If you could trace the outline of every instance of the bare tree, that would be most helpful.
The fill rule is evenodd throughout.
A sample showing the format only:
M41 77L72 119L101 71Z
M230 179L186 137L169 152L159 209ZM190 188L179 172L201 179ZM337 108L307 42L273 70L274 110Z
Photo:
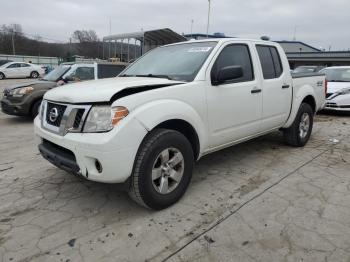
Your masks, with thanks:
M93 30L76 30L72 35L72 39L76 41L76 42L83 43L87 42L92 43L90 42L95 42L99 41L99 39L95 31Z

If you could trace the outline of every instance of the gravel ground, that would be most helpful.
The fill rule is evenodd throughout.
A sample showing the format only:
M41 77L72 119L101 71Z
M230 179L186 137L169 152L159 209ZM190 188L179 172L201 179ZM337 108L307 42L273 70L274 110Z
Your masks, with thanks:
M131 201L125 193L117 190L116 186L90 182L66 173L51 165L40 156L35 143L31 119L10 116L0 113L0 261L197 261L350 261L350 117L333 115L321 115L316 118L313 135L305 148L293 148L285 145L280 133L274 133L204 157L195 167L193 179L188 191L179 203L165 210L156 212L144 209ZM0 82L0 90L9 85L28 80L5 80Z

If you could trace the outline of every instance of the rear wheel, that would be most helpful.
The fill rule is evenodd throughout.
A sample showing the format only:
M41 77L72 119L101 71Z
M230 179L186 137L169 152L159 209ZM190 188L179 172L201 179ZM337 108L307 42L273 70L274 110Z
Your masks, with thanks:
M313 125L313 118L314 114L312 109L310 105L305 103L302 103L297 114L295 119L293 123L289 128L284 130L284 135L286 142L290 145L297 147L301 147L305 145L308 141L310 137L312 131Z
M5 75L2 73L0 73L0 80L1 80L5 79Z
M184 194L190 182L194 163L194 154L190 143L185 136L178 132L173 130L163 129L155 129L146 136L140 147L135 160L133 173L131 177L131 183L129 191L129 195L138 203L149 208L158 210L163 209L177 202Z
M31 71L30 77L33 78L38 78L39 77L39 73L35 71L33 71L32 73Z

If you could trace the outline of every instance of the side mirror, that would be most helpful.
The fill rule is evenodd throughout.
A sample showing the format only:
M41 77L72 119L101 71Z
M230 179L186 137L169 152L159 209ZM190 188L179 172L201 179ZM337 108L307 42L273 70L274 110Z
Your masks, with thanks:
M212 77L212 81L213 85L218 85L226 82L227 81L234 80L242 77L243 75L243 70L241 66L229 66L221 68L217 73L216 76Z

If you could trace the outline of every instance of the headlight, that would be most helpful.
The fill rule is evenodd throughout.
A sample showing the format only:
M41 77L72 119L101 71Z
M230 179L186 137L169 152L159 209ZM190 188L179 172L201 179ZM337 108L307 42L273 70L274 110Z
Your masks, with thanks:
M12 90L11 94L16 97L20 97L24 95L29 94L33 92L34 88L30 86L26 87L18 88Z
M127 108L118 106L113 108L109 106L93 106L90 111L86 120L85 123L83 132L87 133L92 132L104 132L112 130L115 125L125 117L127 116L129 112Z

